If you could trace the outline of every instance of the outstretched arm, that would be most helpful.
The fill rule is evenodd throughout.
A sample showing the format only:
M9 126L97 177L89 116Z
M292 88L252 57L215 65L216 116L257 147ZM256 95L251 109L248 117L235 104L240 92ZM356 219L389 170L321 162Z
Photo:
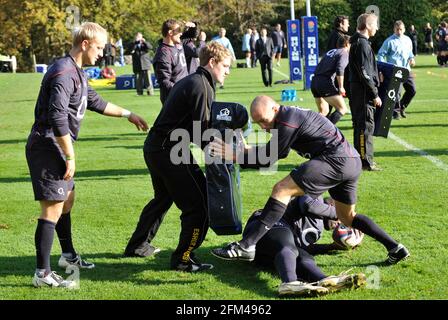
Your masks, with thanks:
M127 118L129 122L133 123L137 128L138 130L147 131L148 129L148 125L146 121L138 115L131 112L130 111L120 107L111 103L107 103L106 107L103 113L103 114L107 116L118 117L123 117Z

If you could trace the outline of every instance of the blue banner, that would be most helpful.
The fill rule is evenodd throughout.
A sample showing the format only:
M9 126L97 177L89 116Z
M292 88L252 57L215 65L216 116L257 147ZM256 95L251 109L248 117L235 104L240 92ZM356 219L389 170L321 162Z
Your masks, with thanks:
M287 20L287 31L289 54L290 80L292 82L298 80L302 80L302 66L300 50L301 47L300 42L300 24L299 20Z
M305 66L304 69L305 74L304 85L304 90L310 89L312 79L314 75L315 70L318 63L319 52L318 43L318 25L316 16L304 16L302 18L304 53Z

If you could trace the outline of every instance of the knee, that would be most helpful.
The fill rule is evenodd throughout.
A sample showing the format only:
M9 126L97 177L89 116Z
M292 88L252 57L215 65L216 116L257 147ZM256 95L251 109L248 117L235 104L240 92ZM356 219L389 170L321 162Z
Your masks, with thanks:
M281 182L276 183L273 188L271 196L275 198L281 197L285 195L287 188L287 186L285 182L283 181L279 181Z
M338 219L346 226L351 227L355 216L356 216L356 212L353 210L350 211L350 212L343 214L338 215Z
M299 255L299 253L296 247L283 247L279 252L277 255L278 256L284 256L282 257L288 256L293 257L295 260Z

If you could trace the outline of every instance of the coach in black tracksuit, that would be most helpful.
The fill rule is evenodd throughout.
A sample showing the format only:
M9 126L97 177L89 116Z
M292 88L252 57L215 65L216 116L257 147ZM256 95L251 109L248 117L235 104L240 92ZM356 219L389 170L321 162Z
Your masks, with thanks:
M215 82L223 83L225 76L229 74L229 70L231 57L230 52L219 43L213 42L202 49L200 57L201 65L195 73L179 81L172 89L144 144L144 157L151 176L154 192L154 197L143 209L137 227L128 244L125 255L132 256L137 248L146 242L151 242L163 218L173 203L181 210L181 231L178 245L171 257L171 268L180 271L194 272L213 268L212 264L199 264L192 252L202 244L209 226L208 219L206 193L206 182L204 174L194 160L189 148L191 142L198 144L201 148L205 147L204 142L193 140L193 134L194 122L200 125L201 135L208 127L210 108L215 97ZM178 132L184 137L179 138Z
M378 88L380 83L377 66L374 53L368 40L370 37L374 36L377 30L377 19L375 15L371 14L364 14L359 17L357 31L350 39L351 46L349 54L350 88L351 93L350 102L354 132L354 147L361 156L362 164L364 170L375 171L380 170L374 163L373 134L375 125L374 121L375 107L381 107L381 100L378 95Z

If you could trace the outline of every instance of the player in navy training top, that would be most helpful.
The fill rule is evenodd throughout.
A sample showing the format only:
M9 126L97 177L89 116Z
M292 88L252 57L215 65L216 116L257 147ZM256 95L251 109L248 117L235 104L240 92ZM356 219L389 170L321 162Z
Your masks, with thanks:
M348 63L348 58L350 46L348 36L342 35L338 40L337 49L330 50L326 53L317 66L311 84L311 89L320 114L328 117L333 124L336 124L347 111L347 107L344 99L346 92L344 85L344 73ZM330 114L329 105L333 106L336 110Z
M94 65L97 59L101 58L107 38L107 31L97 24L87 22L74 32L73 41L73 47L67 56L56 61L49 69L43 79L35 108L35 121L32 127L26 146L26 155L31 177L35 199L40 202L41 210L35 235L35 239L37 263L36 271L32 282L35 287L49 286L54 287L74 287L76 282L63 280L57 273L51 271L50 262L50 255L55 229L58 235L62 250L58 265L65 268L69 266L92 269L95 265L84 260L76 253L72 242L70 213L74 200L74 190L75 156L73 144L77 138L81 123L87 109L112 117L125 117L139 129L146 131L148 127L147 123L140 117L125 109L103 100L88 84L86 76L81 67L86 64Z
M252 261L255 256L255 245L274 224L281 219L291 198L307 194L315 199L328 190L335 203L336 213L338 218L344 225L353 227L381 242L389 252L387 263L396 263L409 255L407 249L393 239L370 219L366 216L355 212L357 183L361 170L361 162L359 154L348 142L339 129L334 126L328 119L313 111L294 107L281 106L268 96L260 96L255 98L251 105L251 115L254 122L259 124L262 129L273 133L273 138L264 146L246 146L243 154L244 159L234 154L232 146L216 138L210 145L210 152L227 160L238 160L243 168L257 168L274 164L279 159L285 158L291 149L309 160L292 170L288 176L275 184L270 197L257 221L257 225L238 242L234 242L225 247L212 250L213 255L224 259ZM275 136L278 140L278 153L270 154L271 144L275 144ZM260 155L269 154L269 161L263 163Z

